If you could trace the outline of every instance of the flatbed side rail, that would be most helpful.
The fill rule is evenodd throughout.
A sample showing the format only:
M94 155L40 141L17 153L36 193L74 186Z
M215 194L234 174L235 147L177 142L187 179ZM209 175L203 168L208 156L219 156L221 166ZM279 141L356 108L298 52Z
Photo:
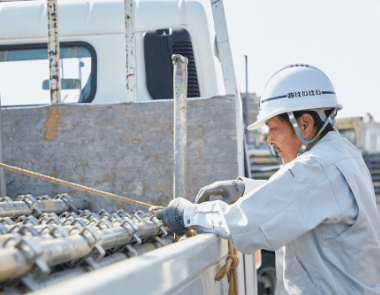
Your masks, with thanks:
M213 234L202 234L188 239L144 254L94 271L29 294L33 295L68 294L92 295L109 294L115 295L122 294L139 294L179 294L183 295L192 294L228 294L228 284L226 278L219 282L215 280L216 273L224 264L228 251L227 241L220 238Z

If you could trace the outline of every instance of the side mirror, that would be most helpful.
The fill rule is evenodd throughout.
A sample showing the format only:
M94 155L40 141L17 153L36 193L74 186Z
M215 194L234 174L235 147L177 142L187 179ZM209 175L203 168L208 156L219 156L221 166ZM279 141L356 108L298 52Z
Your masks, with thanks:
M79 79L61 79L61 90L68 90L77 89L81 89L81 83ZM50 89L50 85L49 80L44 80L42 84L42 89L44 90L48 90Z

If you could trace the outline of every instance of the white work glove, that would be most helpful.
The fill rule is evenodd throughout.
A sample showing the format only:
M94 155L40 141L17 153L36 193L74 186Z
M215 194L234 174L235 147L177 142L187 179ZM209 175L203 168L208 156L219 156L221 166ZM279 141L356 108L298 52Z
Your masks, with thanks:
M205 187L201 188L196 198L195 203L198 204L210 200L210 196L215 196L219 195L222 196L222 201L228 204L232 204L238 200L243 194L245 189L245 185L244 181L240 180L230 180L226 181L221 181L215 182Z

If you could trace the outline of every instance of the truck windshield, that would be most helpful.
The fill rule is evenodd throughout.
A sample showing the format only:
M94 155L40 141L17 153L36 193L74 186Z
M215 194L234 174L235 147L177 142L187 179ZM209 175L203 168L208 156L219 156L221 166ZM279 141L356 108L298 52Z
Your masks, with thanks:
M48 48L46 44L32 44L28 45L0 46L0 85L1 105L6 106L50 104ZM90 48L82 44L67 44L61 43L60 52L61 103L91 102L95 94L95 85L96 77L95 68L96 58L92 47Z

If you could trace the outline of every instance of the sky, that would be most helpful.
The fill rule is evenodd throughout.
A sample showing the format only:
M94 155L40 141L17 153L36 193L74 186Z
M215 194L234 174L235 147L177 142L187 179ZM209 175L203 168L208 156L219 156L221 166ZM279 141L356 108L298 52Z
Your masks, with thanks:
M267 81L274 72L285 65L296 63L305 63L318 67L329 77L333 84L339 101L344 107L338 114L338 118L357 116L365 116L368 111L374 118L376 122L380 122L380 0L320 0L316 1L306 0L224 0L225 10L230 41L235 69L241 92L245 92L246 86L244 55L248 55L248 91L257 93L260 97Z

